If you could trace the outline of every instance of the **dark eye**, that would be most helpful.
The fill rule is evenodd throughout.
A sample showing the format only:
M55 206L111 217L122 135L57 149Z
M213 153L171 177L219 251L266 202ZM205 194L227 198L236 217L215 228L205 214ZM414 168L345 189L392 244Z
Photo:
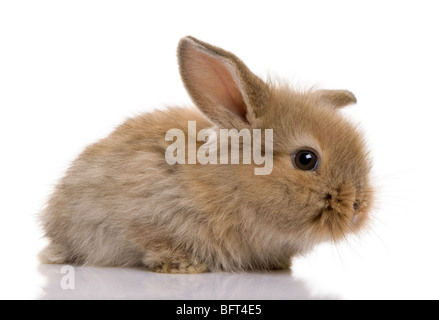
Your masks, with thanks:
M293 155L293 162L296 167L297 168L301 170L308 171L315 171L318 165L318 157L315 152L310 150L303 149L298 151Z

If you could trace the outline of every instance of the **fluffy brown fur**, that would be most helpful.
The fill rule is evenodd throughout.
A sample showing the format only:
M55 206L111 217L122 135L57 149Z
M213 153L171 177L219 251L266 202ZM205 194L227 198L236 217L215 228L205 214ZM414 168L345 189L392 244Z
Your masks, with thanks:
M360 229L366 222L372 201L372 191L369 180L370 165L361 134L339 113L338 108L357 102L352 93L342 90L312 90L298 93L287 86L266 83L256 76L233 54L190 37L181 39L178 49L180 71L185 86L201 113L195 109L176 108L148 113L126 121L108 137L87 148L71 166L56 188L40 220L50 244L40 255L43 262L80 264L92 266L145 266L151 270L161 272L191 273L209 271L232 271L288 268L293 256L304 252L325 239L337 240ZM254 175L254 165L167 164L164 155L169 143L164 138L168 129L179 128L187 134L188 120L196 120L197 129L263 128L274 129L274 169L270 175ZM302 147L310 147L319 154L320 163L317 171L301 171L292 164L292 154Z

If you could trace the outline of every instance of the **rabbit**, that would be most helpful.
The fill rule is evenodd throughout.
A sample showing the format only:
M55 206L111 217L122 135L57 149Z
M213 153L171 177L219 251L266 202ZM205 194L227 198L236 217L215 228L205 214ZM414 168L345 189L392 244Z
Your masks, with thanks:
M179 41L177 52L180 74L185 87L196 107L170 107L130 118L118 127L106 138L88 147L71 165L53 192L39 218L49 245L39 254L42 263L65 264L105 267L142 267L150 271L166 273L240 272L291 268L293 256L304 254L323 241L338 241L367 227L373 202L373 188L371 184L371 159L362 133L341 114L340 108L356 103L355 95L346 90L307 89L299 91L286 84L263 80L255 74L234 54L187 35ZM165 139L168 129L175 128L182 131L186 139L195 139L196 132L188 129L188 121L195 121L197 130L209 130L212 136L221 129L272 129L273 168L269 174L255 175L256 164L167 163L164 155L171 142ZM204 142L196 140L196 147L200 148Z

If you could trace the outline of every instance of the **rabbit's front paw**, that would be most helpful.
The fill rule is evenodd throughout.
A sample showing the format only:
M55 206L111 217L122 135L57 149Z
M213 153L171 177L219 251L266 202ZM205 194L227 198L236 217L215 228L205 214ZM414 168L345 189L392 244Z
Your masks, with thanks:
M182 259L178 260L174 260L170 262L166 262L162 263L155 268L154 272L164 273L183 274L187 274L202 273L207 271L207 266L203 263L193 263L186 259Z
M164 250L161 254L157 252L153 253L146 253L143 262L149 270L160 273L185 274L203 273L208 271L207 265L199 260L198 258L188 258L185 254Z

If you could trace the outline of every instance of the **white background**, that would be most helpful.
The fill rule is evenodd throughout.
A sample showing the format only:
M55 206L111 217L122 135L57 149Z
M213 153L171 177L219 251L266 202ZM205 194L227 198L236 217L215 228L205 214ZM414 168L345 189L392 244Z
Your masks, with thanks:
M434 1L173 1L78 1L0 1L0 195L0 298L243 298L426 299L439 299L439 268L438 150L439 32L438 6ZM105 136L127 117L167 105L191 103L179 79L175 51L179 39L188 34L234 52L254 71L263 77L273 73L301 87L317 84L322 87L348 89L356 94L359 103L345 112L364 129L374 160L374 178L379 195L372 226L365 234L338 245L322 245L309 255L295 259L292 272L253 274L159 275L139 270L109 269L76 269L76 290L64 291L59 286L60 266L39 266L35 255L44 244L36 223L36 218L51 190L68 165L85 146Z

